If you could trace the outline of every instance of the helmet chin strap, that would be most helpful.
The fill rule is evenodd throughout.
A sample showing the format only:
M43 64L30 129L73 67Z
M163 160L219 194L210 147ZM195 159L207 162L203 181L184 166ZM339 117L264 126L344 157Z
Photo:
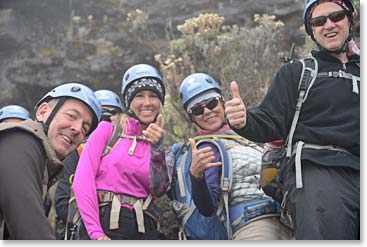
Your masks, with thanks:
M55 106L52 110L49 116L46 121L47 122L42 122L42 124L44 131L47 137L48 132L51 122L55 116L58 111L65 102L68 99L65 97L61 97L57 102Z
M351 38L350 34L347 39L345 41L342 46L335 50L331 50L321 46L318 42L317 43L315 39L315 42L319 48L320 51L325 51L332 54L339 54L344 53L348 51L348 44L351 39Z

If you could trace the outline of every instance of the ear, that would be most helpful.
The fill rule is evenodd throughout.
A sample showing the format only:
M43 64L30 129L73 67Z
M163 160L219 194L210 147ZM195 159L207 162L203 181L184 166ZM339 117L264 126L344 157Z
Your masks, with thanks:
M36 112L36 120L40 122L46 122L47 119L50 113L50 107L48 103L47 102L43 102L38 108Z

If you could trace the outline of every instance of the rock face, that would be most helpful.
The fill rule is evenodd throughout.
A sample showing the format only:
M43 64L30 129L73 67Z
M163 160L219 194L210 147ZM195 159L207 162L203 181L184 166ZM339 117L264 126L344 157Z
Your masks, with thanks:
M95 90L105 88L121 92L121 78L126 69L130 66L137 63L154 63L153 57L159 49L168 49L167 36L177 36L176 26L183 23L186 19L197 16L201 13L217 13L225 18L225 24L251 24L253 15L266 13L275 15L285 23L288 31L290 41L300 44L303 39L299 28L302 24L302 16L303 0L263 0L259 1L239 0L133 0L88 0L54 0L50 1L40 0L27 1L23 0L0 0L0 107L9 104L19 104L31 110L37 101L49 90L62 82L71 81L81 81ZM161 239L177 239L177 223L170 207L168 198L165 196L157 201L163 212L161 220ZM140 8L145 14L149 29L143 29L138 25L135 32L130 32L126 23L128 13ZM72 20L74 16L81 16L85 21L90 14L94 18L81 28L77 29L75 24ZM284 45L289 48L289 43Z
M274 14L286 23L292 34L299 34L298 28L301 24L302 0L270 0L254 1L232 0L228 1L210 0L189 0L185 1L171 0L134 1L124 0L93 1L73 0L55 0L51 1L35 0L31 1L13 0L1 0L0 5L0 107L9 104L20 104L29 109L50 89L62 82L69 81L82 81L94 89L109 88L120 92L121 77L126 69L133 64L143 62L154 63L153 56L157 51L157 47L163 49L168 46L166 36L177 34L176 26L183 23L187 19L203 13L213 12L225 17L225 24L239 24L250 23L254 13L265 13ZM99 31L95 39L110 46L110 53L99 52L96 47L96 41L88 43L69 38L73 16L80 16L85 19L91 14ZM150 33L154 33L155 40L148 42L139 41L147 32L143 31L135 33L131 33L124 28L117 28L113 25L107 26L106 23L126 20L127 13L139 9L145 13ZM83 36L83 32L90 36L91 30L82 29L73 34ZM111 49L120 49L116 51Z

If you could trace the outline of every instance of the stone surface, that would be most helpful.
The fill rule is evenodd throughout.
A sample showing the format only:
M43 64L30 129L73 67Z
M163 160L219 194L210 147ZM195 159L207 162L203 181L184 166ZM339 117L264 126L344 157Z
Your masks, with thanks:
M156 47L167 47L166 36L168 30L173 35L177 35L176 26L183 23L187 19L203 13L213 12L225 17L225 24L243 24L251 21L254 13L265 13L276 14L281 20L292 20L290 28L294 30L299 28L302 4L302 0L270 0L254 1L232 0L228 1L210 0L190 0L184 1L172 0L153 0L149 1L137 0L110 0L106 1L60 0L47 1L41 0L26 1L22 0L1 0L0 5L0 82L2 89L0 93L0 106L8 104L20 104L31 110L35 101L40 98L53 86L63 81L69 81L82 80L95 89L108 88L120 91L121 76L127 68L133 64L143 62L152 63ZM85 19L91 14L101 34L98 38L110 42L112 46L118 47L120 51L111 51L106 45L106 51L97 50L94 42L84 43L77 40L67 43L67 38L72 29L75 37L86 37L93 35L93 27L80 30L76 33L75 28L70 25L72 16L80 16ZM150 34L154 34L157 40L143 43L142 36L148 34L143 31L139 33L130 33L124 28L118 29L116 22L125 20L128 12L140 9L146 14L150 30ZM114 25L106 25L111 20ZM289 34L298 34L295 30ZM28 88L34 88L29 92Z

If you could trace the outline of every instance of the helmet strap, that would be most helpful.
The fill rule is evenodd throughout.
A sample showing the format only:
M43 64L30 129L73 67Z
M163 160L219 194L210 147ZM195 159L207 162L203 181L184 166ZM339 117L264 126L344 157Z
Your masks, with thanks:
M48 134L48 132L51 122L55 116L58 111L65 102L67 98L65 97L61 97L57 102L54 108L53 108L51 113L47 119L46 122L42 123L43 128L46 135Z
M317 45L318 46L320 51L324 51L332 54L339 54L344 53L348 51L348 44L351 39L351 35L349 35L347 39L345 41L341 47L335 50L331 50L321 46L316 40L314 40Z

